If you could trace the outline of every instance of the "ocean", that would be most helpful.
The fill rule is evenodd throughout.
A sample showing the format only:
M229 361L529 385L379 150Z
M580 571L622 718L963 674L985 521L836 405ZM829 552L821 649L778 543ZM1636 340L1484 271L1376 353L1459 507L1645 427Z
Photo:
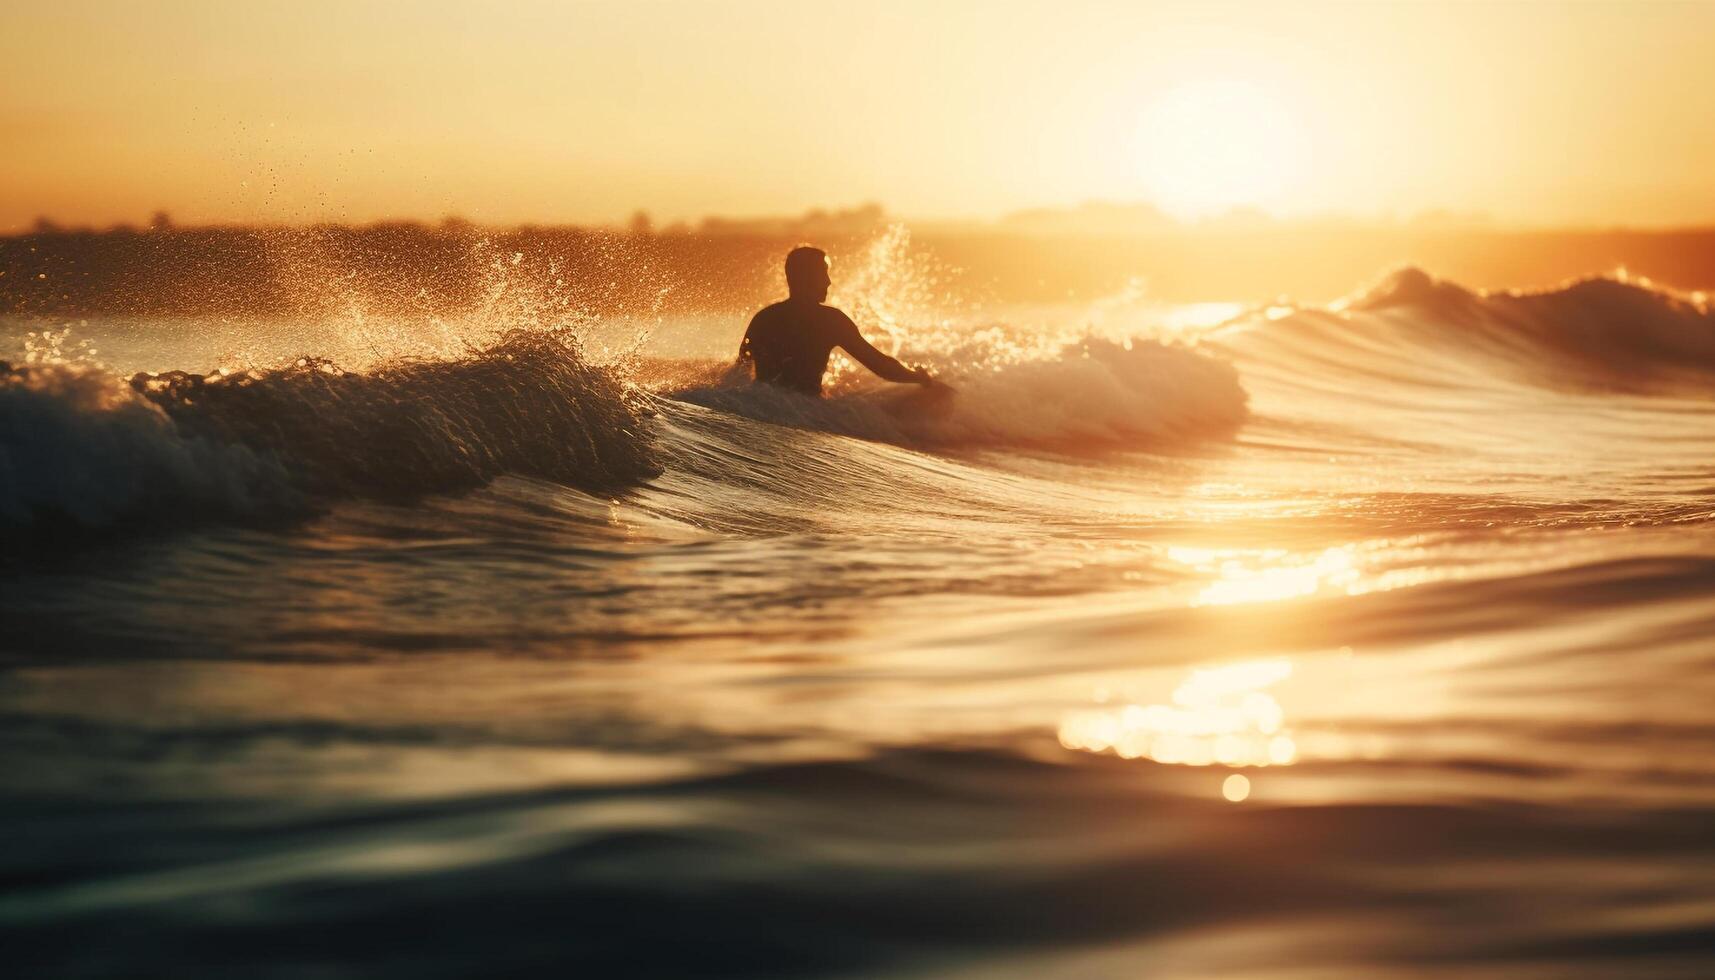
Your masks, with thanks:
M1486 294L1406 268L1332 306L1110 300L929 312L836 269L836 296L878 343L957 387L952 401L925 401L840 367L821 403L725 378L744 316L604 316L535 299L531 315L499 300L467 320L365 314L269 323L143 317L8 323L0 405L0 772L0 938L11 977L1170 977L1174 978L1707 977L1715 974L1715 318L1709 299L1618 276Z

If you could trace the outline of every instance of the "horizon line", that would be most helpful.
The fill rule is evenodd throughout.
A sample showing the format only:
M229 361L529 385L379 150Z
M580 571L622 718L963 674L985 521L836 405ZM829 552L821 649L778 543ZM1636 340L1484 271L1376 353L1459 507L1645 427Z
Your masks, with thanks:
M178 222L164 208L142 223L118 220L106 224L61 222L44 214L31 223L0 227L0 238L21 238L46 235L231 231L381 230L391 228L490 233L575 232L642 237L722 236L790 233L814 230L824 234L859 234L899 225L910 231L1113 237L1222 233L1366 231L1514 234L1662 234L1715 232L1715 218L1685 223L1542 223L1501 221L1485 216L1432 209L1406 216L1357 216L1340 212L1283 217L1243 207L1194 219L1177 218L1145 202L1090 201L1076 206L1028 208L989 217L909 217L861 207L837 210L813 209L799 214L719 215L657 222L642 208L626 221L503 222L474 219L456 213L437 217L393 216L362 220L206 221ZM1117 210L1154 211L1154 216L1130 226L1083 217L1093 205Z

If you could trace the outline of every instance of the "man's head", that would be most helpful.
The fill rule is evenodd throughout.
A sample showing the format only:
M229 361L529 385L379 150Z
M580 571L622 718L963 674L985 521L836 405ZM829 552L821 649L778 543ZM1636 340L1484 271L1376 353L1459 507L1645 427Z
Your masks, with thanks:
M785 260L785 272L790 296L818 303L823 302L826 298L831 281L829 273L829 261L825 251L804 244L790 251Z

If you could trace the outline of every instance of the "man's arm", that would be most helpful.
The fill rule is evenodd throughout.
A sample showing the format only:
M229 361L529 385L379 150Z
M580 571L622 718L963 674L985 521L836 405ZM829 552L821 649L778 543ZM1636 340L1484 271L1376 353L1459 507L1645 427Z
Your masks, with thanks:
M840 347L865 367L885 380L901 383L932 384L932 378L926 370L909 368L893 357L882 352L864 339L855 324L841 312L835 311L842 321Z

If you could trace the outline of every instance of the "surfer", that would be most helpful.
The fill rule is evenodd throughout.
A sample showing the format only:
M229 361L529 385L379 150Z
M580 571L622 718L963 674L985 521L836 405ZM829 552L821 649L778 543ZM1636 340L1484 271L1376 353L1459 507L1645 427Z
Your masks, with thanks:
M876 375L888 381L943 388L925 369L908 367L870 344L845 312L824 303L831 282L828 257L822 249L801 245L787 255L784 268L790 297L760 310L751 320L739 349L738 363L754 365L754 382L771 384L820 398L823 378L833 347L840 347Z

